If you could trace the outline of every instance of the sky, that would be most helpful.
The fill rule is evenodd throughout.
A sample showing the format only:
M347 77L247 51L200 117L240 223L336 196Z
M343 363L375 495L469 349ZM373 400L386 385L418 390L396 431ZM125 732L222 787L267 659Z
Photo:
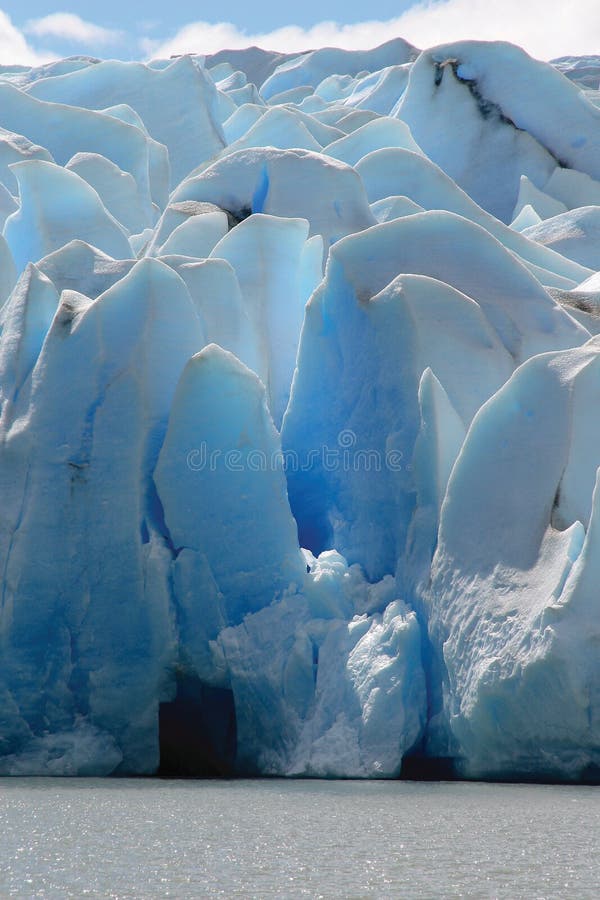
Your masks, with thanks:
M382 0L366 5L355 0L306 0L294 5L256 0L229 0L222 4L188 0L147 0L143 3L132 0L54 0L0 0L0 64L38 64L63 56L82 54L106 58L145 59L187 52L211 53L221 49L254 45L291 53L324 45L366 50L398 35L421 48L461 39L509 40L524 47L532 55L545 60L564 55L600 54L600 0L574 0L558 3L548 0Z

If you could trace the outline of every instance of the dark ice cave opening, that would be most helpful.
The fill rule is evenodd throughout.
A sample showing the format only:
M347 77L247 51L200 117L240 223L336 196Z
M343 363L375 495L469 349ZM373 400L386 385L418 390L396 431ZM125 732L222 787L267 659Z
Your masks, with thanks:
M199 778L234 775L234 770L237 737L234 698L231 690L212 687L205 684L194 674L178 673L176 679L177 690L174 700L159 704L159 739L160 753L159 776Z

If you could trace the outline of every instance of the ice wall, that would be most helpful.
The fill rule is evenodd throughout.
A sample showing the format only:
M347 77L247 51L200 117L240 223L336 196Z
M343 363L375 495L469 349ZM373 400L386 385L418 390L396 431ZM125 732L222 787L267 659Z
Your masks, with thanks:
M474 778L597 780L600 769L599 549L598 434L600 298L600 119L589 61L538 62L511 44L464 42L420 51L398 37L372 51L317 50L287 56L254 49L141 63L76 59L0 73L0 774L241 774L380 778L425 771Z

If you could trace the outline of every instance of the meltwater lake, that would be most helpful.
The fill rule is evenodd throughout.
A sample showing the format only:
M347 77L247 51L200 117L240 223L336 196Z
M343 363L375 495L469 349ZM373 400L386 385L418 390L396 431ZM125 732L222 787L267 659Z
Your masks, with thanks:
M213 897L416 898L469 897L494 898L597 898L600 894L600 794L596 787L399 782L244 780L26 779L0 780L0 898L192 898Z

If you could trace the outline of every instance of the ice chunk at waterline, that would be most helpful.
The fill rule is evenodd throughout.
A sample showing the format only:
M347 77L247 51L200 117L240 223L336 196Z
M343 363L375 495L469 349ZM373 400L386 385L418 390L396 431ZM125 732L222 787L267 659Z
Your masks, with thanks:
M281 600L245 618L239 626L224 630L218 639L228 666L236 706L238 739L237 765L240 771L276 775L307 775L325 777L393 777L399 774L403 757L421 738L426 715L425 683L421 660L421 636L416 618L396 596L393 577L370 585L357 565L349 567L341 555L332 550L315 559L306 553L310 570L299 587L291 586Z
M107 733L119 750L123 772L154 772L158 764L157 710L174 641L166 576L170 553L164 541L162 515L150 477L161 444L176 383L188 357L204 342L200 323L183 282L172 270L155 260L144 260L96 301L65 291L32 372L30 390L19 393L3 423L3 440L0 446L0 564L4 573L0 622L4 650L0 662L0 692L3 714L2 751L15 759L28 756L45 734L67 735L83 716L99 736L95 755L91 752L83 771L106 772ZM32 274L27 292L17 289L10 307L24 318L23 304L31 307L29 322L44 299L40 290L46 283ZM20 354L18 364L30 366L41 336L30 327L31 342ZM6 328L0 339L0 357L13 353L14 332ZM8 364L5 373L19 372L18 366Z
M237 731L236 767L239 772L357 776L398 774L403 756L422 734L425 705L424 678L420 658L420 632L414 615L394 596L394 579L370 586L356 565L350 569L338 553L325 554L318 560L300 552L287 499L278 438L267 409L264 388L254 374L221 348L209 346L191 360L180 380L155 478L176 557L171 567L179 632L180 666L214 687L231 688L235 703Z
M588 415L600 400L600 342L595 338L579 349L537 356L522 366L475 418L451 476L444 501L430 591L430 636L439 656L443 677L433 708L438 723L443 722L463 772L471 776L579 778L600 762L600 671L597 648L600 637L600 616L597 600L599 491L594 489L599 462L600 430L597 417ZM433 741L433 753L446 752Z

